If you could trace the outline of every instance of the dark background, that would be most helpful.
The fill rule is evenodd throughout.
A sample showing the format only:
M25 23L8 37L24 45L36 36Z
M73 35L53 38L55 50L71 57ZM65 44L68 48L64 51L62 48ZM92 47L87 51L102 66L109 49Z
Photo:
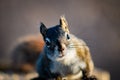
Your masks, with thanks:
M86 41L86 42L90 48L92 56L96 66L103 69L110 71L111 75L111 80L117 80L119 79L120 69L120 0L0 0L0 63L9 63L10 49L12 49L12 47L11 47L19 37L30 34L34 34L39 33L39 26L41 21L48 26L52 26L58 24L59 20L59 17L64 14L65 14L66 17L70 26L70 31L78 37L81 38Z

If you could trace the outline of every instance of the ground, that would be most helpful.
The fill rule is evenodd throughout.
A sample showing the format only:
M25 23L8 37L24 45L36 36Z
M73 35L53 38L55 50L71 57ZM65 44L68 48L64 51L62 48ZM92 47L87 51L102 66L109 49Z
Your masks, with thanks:
M22 72L22 74L14 73L10 73L0 72L0 80L29 80L33 78L38 76L38 74L34 72L30 73L23 74Z

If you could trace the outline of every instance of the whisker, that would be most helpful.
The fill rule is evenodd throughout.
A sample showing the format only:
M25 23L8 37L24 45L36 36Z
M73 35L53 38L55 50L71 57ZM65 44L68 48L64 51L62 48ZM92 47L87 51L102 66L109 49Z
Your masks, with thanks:
M70 45L67 47L71 48L75 48L83 46L88 46L86 45Z
M86 45L68 45L71 46L88 46Z

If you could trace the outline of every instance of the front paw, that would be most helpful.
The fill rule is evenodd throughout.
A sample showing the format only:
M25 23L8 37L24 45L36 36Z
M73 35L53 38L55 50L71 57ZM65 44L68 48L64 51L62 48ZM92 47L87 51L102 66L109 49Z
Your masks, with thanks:
M98 79L94 76L88 76L86 71L81 72L83 73L83 76L81 80L96 80Z
M85 76L81 78L83 79L81 80L96 80L98 79L94 76L90 76L90 77Z

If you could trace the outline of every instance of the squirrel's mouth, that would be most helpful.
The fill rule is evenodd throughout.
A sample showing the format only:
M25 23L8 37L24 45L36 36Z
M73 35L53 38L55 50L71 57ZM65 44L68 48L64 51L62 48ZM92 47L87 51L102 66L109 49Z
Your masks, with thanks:
M60 58L64 57L66 55L62 52L60 52L59 57Z

